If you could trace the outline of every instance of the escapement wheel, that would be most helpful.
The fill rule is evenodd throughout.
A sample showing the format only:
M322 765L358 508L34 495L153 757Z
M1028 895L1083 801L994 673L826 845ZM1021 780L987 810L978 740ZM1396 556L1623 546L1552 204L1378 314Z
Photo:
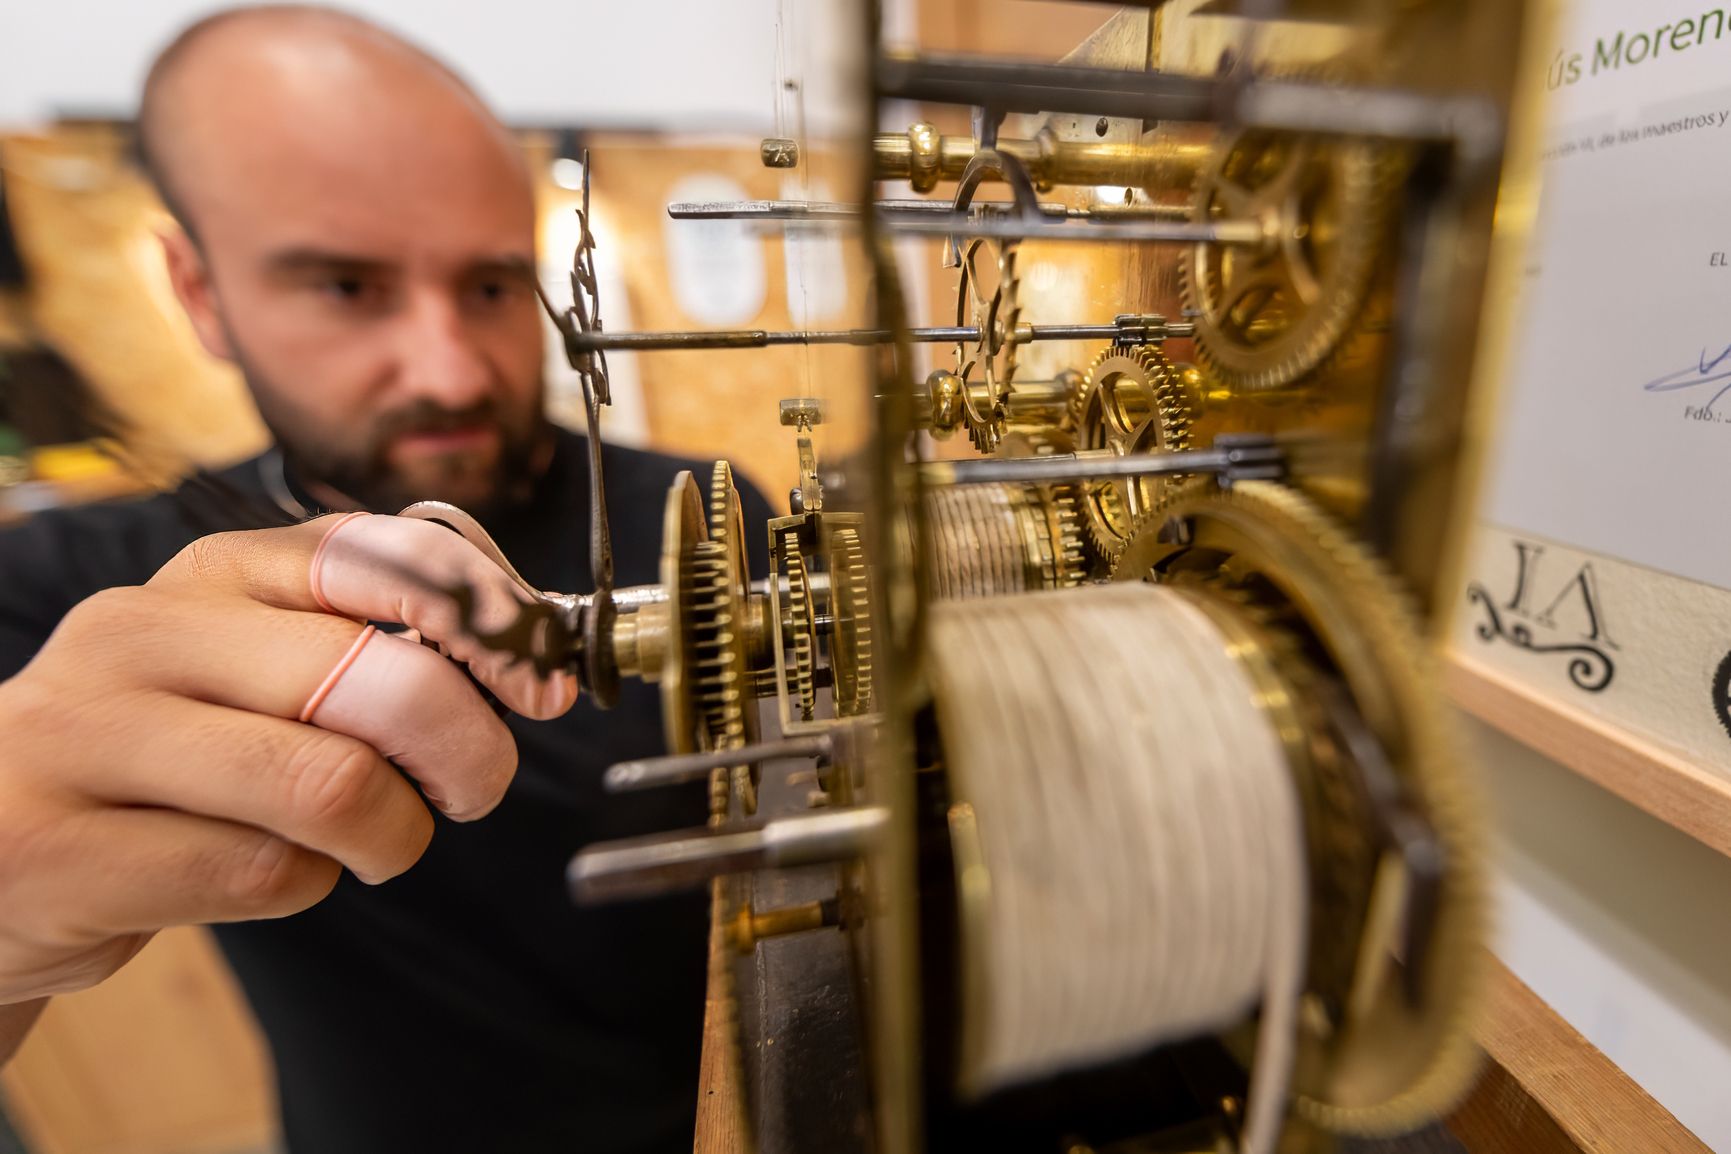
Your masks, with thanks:
M1017 250L1014 243L976 237L962 251L956 303L956 325L977 328L977 338L957 343L955 372L962 385L959 392L962 420L977 451L991 454L1001 441L1009 414L1009 399L1017 366L1017 330L1020 320Z

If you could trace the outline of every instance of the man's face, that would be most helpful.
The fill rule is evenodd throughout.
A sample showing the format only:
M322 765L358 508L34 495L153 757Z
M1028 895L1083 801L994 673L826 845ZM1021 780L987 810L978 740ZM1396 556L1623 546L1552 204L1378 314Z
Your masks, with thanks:
M301 477L385 512L417 499L442 499L476 510L496 504L523 475L542 430L542 328L533 282L534 214L523 169L504 141L442 93L421 83L330 116L301 102L299 117L260 107L231 125L220 111L203 116L204 141L183 169L197 184L180 194L197 242L170 240L169 257L181 295L208 348L240 364L263 417Z

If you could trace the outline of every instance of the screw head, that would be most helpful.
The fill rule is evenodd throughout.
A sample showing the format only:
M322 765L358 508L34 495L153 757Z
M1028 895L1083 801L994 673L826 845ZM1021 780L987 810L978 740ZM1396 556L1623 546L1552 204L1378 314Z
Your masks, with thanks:
M797 167L799 160L799 149L796 141L783 138L767 138L762 141L760 154L762 163L766 168L791 169Z

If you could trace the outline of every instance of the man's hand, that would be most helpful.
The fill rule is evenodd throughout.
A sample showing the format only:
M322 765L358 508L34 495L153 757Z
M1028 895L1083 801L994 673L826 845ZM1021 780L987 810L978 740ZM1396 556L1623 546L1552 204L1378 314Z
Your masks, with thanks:
M217 535L194 542L145 585L101 592L73 609L30 665L0 690L0 1007L96 984L130 959L159 927L284 916L322 900L345 867L370 884L390 879L417 861L433 834L428 801L456 821L481 817L499 802L516 769L511 735L454 663L410 639L374 633L357 646L367 620L401 622L444 647L513 710L530 717L556 717L575 700L575 682L563 673L545 681L462 633L453 601L436 590L464 582L475 592L477 625L494 629L509 621L525 594L458 535L426 522L363 515L340 525L330 517L291 528Z

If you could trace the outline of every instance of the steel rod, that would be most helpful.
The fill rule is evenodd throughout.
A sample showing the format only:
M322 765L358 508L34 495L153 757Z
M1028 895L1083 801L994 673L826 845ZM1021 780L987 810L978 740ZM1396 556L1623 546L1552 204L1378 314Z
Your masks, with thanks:
M1243 476L1279 476L1284 457L1272 443L1261 441L1180 452L1119 455L1108 450L1027 458L926 462L920 466L921 478L927 485L942 486L994 483L1036 483L1104 480L1163 475L1236 474Z
M656 585L631 586L612 589L612 598L615 608L627 612L634 611L646 605L666 602L669 598L665 586Z
M567 342L580 351L632 351L738 349L796 345L868 345L888 343L894 335L887 329L848 329L840 330L744 330L625 332L592 331L569 334ZM1183 338L1194 334L1194 322L1180 321L1159 325L1159 332L1141 332L1132 324L1019 325L1013 339L1017 343L1062 340L1112 340L1125 336L1148 339ZM933 326L908 329L907 338L918 343L948 343L980 340L980 329L975 326Z
M673 219L712 220L771 220L827 222L857 219L860 214L859 206L845 203L760 200L741 201L674 202L667 205L668 216ZM932 202L945 212L950 207L946 203Z
M612 590L612 598L616 609L625 612L632 612L646 605L665 603L669 600L667 589L660 584L622 587ZM828 592L828 574L814 573L807 576L808 587L816 592ZM752 582L750 591L754 594L767 595L769 578L759 578ZM779 578L780 590L785 596L789 580L784 576Z
M1252 221L1190 222L1184 207L1131 205L1094 208L1041 204L1039 211L1045 219L1033 221L991 207L957 215L946 201L880 201L873 206L888 230L901 234L1047 240L1124 241L1258 245L1266 240L1262 224ZM736 201L732 202L678 202L668 205L669 218L692 220L744 220L801 224L831 224L856 221L861 214L857 206L831 202L769 201ZM1061 222L1082 221L1081 227Z
M992 108L1004 112L1060 112L1151 120L1222 122L1251 127L1408 140L1454 141L1475 157L1494 150L1502 138L1503 120L1492 102L1479 98L1440 96L1395 89L1364 89L1285 80L1258 80L1242 83L1222 78L999 60L977 56L886 57L878 62L879 89L884 97Z
M668 216L674 219L711 219L773 220L796 222L828 222L857 220L862 213L859 205L841 202L770 200L677 202L668 204ZM949 200L900 199L876 201L870 206L879 214L888 216L905 215L916 217L950 217L956 215ZM1092 210L1054 203L1041 203L1038 211L1054 218L1087 218ZM990 206L981 206L982 211L991 211Z
M1216 119L1219 82L1212 78L1189 77L1163 73L996 60L966 56L885 57L878 62L878 88L884 98L989 107L1006 112L1066 112L1105 115L1132 119L1206 121Z
M827 594L830 586L830 578L828 573L808 573L806 580L808 591L819 594ZM751 592L756 595L768 596L770 577L755 579L751 584ZM776 578L779 596L786 597L790 586L789 578L784 575Z
M604 773L603 786L608 793L619 793L701 780L716 769L782 758L822 756L830 751L833 743L827 734L816 734L760 743L739 748L632 760L614 764Z
M745 828L713 827L598 843L575 854L567 869L567 884L575 900L585 904L658 895L694 888L718 876L764 868L818 864L860 857L877 845L889 823L889 810L876 806L827 810L770 820L758 826Z
M922 235L993 238L1001 239L1095 242L1109 240L1190 244L1203 243L1255 246L1265 242L1264 225L1254 221L1199 222L1165 219L1152 215L1151 220L1089 220L1080 225L1046 220L1032 221L1020 216L986 216L947 220L886 218L881 222L886 231L899 235Z

